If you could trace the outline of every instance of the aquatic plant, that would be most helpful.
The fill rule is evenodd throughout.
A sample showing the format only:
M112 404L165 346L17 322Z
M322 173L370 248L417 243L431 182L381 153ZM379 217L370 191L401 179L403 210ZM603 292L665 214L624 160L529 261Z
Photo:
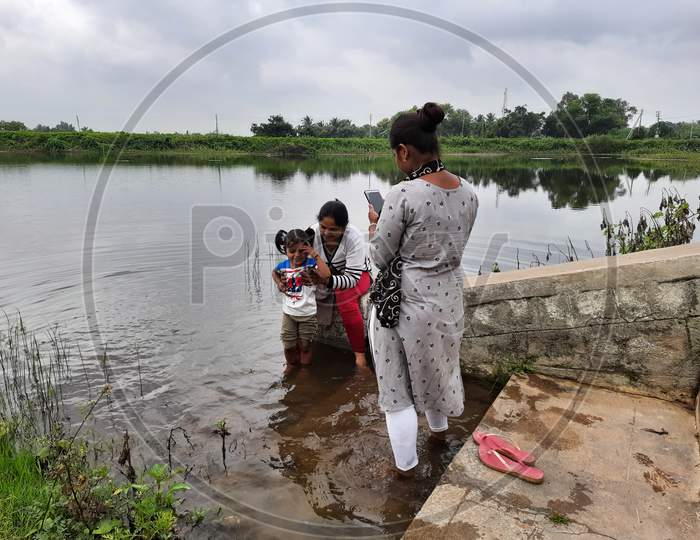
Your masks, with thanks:
M222 419L217 421L213 433L221 437L222 443L221 442L222 460L224 469L227 473L226 452L226 438L231 435L230 431L226 427L226 419Z
M696 221L700 220L700 204L695 211L691 210L690 205L687 200L675 191L664 189L658 211L652 212L644 208L640 209L640 217L635 227L632 216L628 213L624 219L616 224L612 224L605 216L601 224L601 228L606 239L606 255L611 256L658 248L668 247L685 244L691 242L696 228Z
M63 394L61 381L71 378L68 362L68 347L55 328L47 330L48 345L42 349L35 335L28 332L21 317L14 323L6 316L7 324L7 331L0 334L0 369L2 377L2 392L0 392L0 420L13 431L14 437L25 443L39 437L61 434L63 426Z

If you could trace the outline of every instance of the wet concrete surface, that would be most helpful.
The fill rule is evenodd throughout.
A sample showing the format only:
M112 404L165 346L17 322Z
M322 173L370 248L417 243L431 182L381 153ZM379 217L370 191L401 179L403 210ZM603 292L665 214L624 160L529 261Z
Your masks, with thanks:
M700 456L693 411L667 401L615 392L540 375L513 376L476 429L509 438L537 456L536 466L544 470L546 479L542 485L534 485L489 469L480 463L475 444L471 439L462 447L404 537L408 539L439 538L538 538L695 539L700 537Z

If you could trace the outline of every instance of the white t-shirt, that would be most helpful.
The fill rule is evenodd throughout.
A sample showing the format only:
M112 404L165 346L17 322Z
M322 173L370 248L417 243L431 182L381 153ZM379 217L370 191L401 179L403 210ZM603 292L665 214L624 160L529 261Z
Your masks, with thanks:
M332 276L331 289L349 289L356 286L363 272L367 272L370 268L366 253L365 241L361 233L357 228L350 224L346 226L343 236L336 250L331 256L324 249L320 233L320 227L318 222L312 227L315 233L314 240L314 248L328 265L331 270Z
M287 285L284 297L283 312L289 315L303 317L316 315L316 286L311 286L303 285L302 280L302 271L306 268L316 268L316 261L312 258L307 258L303 265L296 268L292 268L289 259L284 260L274 268L279 273L282 280Z

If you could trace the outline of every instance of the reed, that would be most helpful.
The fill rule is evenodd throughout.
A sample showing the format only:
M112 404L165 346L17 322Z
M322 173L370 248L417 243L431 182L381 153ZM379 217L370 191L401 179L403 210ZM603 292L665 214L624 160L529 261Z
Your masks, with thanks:
M2 393L0 393L0 420L12 430L16 441L20 444L40 438L63 433L63 381L70 380L69 351L67 344L55 328L47 329L47 341L42 348L35 334L29 333L20 315L16 321L12 321L6 316L7 331L0 333L0 370L2 378Z

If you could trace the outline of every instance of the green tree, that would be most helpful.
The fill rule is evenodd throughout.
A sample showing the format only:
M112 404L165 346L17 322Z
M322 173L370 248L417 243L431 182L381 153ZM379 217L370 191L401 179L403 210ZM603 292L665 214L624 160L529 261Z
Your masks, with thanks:
M19 121L6 121L0 120L0 131L26 131L27 129L26 125Z
M472 115L465 109L456 108L449 103L441 104L446 116L439 127L439 134L445 136L469 136L472 132Z
M310 116L306 115L302 120L300 124L296 127L296 131L297 135L304 137L315 136L315 128L313 120Z
M661 121L651 125L647 130L647 137L654 137L658 134L659 137L668 138L680 135L679 134L680 128L679 124L674 124L670 122Z
M636 112L636 108L629 105L627 101L621 99L603 98L598 93L589 93L579 96L571 92L567 92L562 97L555 111L551 112L544 121L543 132L546 136L561 137L569 136L573 137L606 134L616 129L626 127L630 119Z
M525 106L516 106L513 111L506 111L505 115L496 121L495 126L495 134L499 137L529 137L539 133L543 125L545 114L532 112L528 111Z
M259 136L267 136L276 137L295 136L295 130L289 122L285 121L282 115L271 115L266 123L257 124L255 123L251 125L251 130L254 135Z
M76 132L75 127L71 124L64 121L60 121L51 131L60 132Z

